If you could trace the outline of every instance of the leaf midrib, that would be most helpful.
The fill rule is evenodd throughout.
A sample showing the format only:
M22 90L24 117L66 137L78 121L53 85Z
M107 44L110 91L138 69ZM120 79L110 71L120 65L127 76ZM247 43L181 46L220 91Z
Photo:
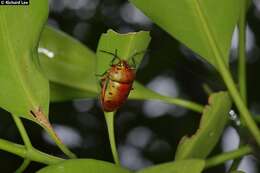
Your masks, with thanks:
M15 58L16 56L15 48L12 47L11 44L10 40L7 38L11 38L8 36L10 35L7 28L8 28L7 25L6 16L4 11L0 12L0 19L1 17L0 27L1 27L3 31L2 33L2 37L7 46L8 51L10 56L7 58L9 62L10 66L13 70L12 71L18 76L17 80L20 84L22 88L24 91L25 95L26 95L29 102L34 109L37 109L37 103L33 98L33 97L28 89L27 90L26 84L23 79L25 79L24 78L18 64L15 62L17 62Z
M214 61L218 67L217 59L215 58L219 57L222 57L221 61L225 61L223 59L222 53L218 47L217 43L216 38L215 38L213 33L202 9L203 9L200 3L200 0L193 0L193 3L195 8L195 12L196 12L199 19L201 21L203 30L208 41L213 52L214 57Z
M124 55L126 56L123 57L127 59L128 57L129 59L130 51L132 48L132 41L134 40L135 36L134 34L131 34L130 37L128 44L130 46L127 46L127 51L126 52L128 56Z

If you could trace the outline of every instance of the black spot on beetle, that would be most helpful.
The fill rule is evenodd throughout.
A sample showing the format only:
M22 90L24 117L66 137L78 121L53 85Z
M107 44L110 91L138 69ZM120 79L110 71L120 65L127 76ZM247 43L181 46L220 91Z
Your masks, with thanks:
M112 92L109 92L109 95L112 95Z

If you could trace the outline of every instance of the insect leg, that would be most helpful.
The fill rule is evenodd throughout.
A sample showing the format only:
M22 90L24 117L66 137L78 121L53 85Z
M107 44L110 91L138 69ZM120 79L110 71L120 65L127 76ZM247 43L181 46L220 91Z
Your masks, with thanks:
M101 77L99 80L99 84L102 89L102 86L105 79L106 81L107 76L107 72L104 72L104 73L100 75L101 74L97 74L95 75Z
M106 70L103 74L95 74L95 76L99 77L103 77L107 72Z

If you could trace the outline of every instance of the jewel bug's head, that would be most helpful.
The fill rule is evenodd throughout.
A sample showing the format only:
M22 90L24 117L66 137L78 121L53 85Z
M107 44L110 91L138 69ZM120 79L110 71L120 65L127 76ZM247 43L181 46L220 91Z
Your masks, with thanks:
M118 67L121 68L131 68L131 66L127 60L123 60L121 59L117 62L119 63L114 64Z

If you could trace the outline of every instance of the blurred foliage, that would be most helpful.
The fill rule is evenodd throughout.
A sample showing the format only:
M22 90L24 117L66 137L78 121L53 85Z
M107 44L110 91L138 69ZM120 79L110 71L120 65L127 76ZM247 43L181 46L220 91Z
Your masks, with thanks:
M102 33L106 32L109 27L119 32L125 32L151 29L152 39L149 50L139 68L136 79L144 84L150 84L158 77L172 81L176 87L171 89L176 91L178 96L198 101L203 104L207 103L207 95L203 89L202 84L207 83L215 92L223 88L222 82L213 68L200 60L188 49L140 14L141 13L127 2L122 0L105 1L81 1L88 4L75 5L78 4L65 1L52 0L50 3L50 11L49 24L58 28L78 39L93 51L96 51L98 40ZM189 134L193 134L198 127L200 117L196 115L192 112L177 108L170 109L162 114L152 117L144 110L148 103L147 101L128 101L118 112L116 119L116 137L122 164L133 169L139 169L154 164L172 161L178 143L182 136ZM58 103L52 103L50 106L51 121L58 125L65 127L70 127L72 131L79 135L81 140L76 147L71 146L76 153L81 157L98 159L112 162L112 157L109 146L105 122L98 102L94 100L74 100ZM259 33L255 32L260 29L259 18L259 11L256 6L252 6L249 11L249 25L253 32L254 39L253 46L248 51L248 60L249 72L248 76L249 92L249 104L252 111L256 113L260 110L258 104L260 96L256 89L259 87L259 82L255 81L255 74L259 74ZM54 154L61 154L54 145L52 145L38 127L30 122L26 121L26 127L35 146L39 149ZM56 92L51 94L58 100L64 100L58 96L65 94L65 98L77 95L82 95L76 90L71 90L69 84L75 80L71 75L65 71L60 70L59 73L67 77L66 88L61 80L51 84L51 89ZM0 122L1 120L0 133L1 137L13 141L21 143L19 136L12 121L6 116L7 112L1 110ZM1 164L0 168L6 172L12 172L19 164L21 160L7 153L0 151L2 157L0 157ZM25 172L34 172L44 165L33 163ZM231 68L234 73L236 64L234 52L234 47L232 47L231 54ZM220 166L205 172L225 172L224 166ZM55 44L57 49L69 49L70 46L66 47L66 39L63 46ZM221 152L221 145L218 145L211 155ZM55 68L62 69L63 64L56 63ZM94 94L91 92L84 97L94 97ZM70 60L74 55L72 54L65 56ZM134 162L127 160L126 156L131 158ZM93 66L89 66L88 70L92 71ZM88 63L87 59L79 63ZM77 53L81 54L88 53L78 51ZM147 139L140 142L136 139ZM138 134L145 134L144 136L138 137ZM42 61L48 60L40 57ZM42 34L52 34L46 32ZM53 40L56 36L51 36ZM133 136L137 137L133 141ZM47 74L51 71L46 70ZM73 139L73 135L69 138Z

